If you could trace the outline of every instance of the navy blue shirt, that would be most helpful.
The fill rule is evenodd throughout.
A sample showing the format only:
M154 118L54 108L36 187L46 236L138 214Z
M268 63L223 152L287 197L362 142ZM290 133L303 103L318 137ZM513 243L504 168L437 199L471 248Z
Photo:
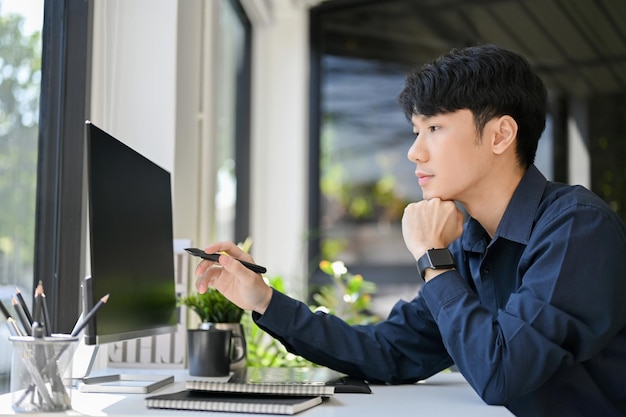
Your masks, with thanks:
M463 235L450 246L457 269L446 272L424 284L414 300L397 302L387 319L375 325L350 326L335 316L311 312L307 306L276 291L264 315L254 315L257 324L284 344L287 349L317 363L373 382L410 383L426 378L454 364L486 403L506 405L517 416L626 416L626 230L622 222L604 202L583 187L548 182L535 167L531 166L517 188L492 239L478 222L471 218L465 223Z

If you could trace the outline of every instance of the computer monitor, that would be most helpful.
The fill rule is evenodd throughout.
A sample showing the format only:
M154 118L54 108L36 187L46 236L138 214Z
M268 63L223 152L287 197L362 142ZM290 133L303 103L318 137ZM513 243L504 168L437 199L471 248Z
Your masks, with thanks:
M97 345L176 331L178 319L175 288L171 181L169 172L87 120L86 125L86 155L91 275L85 281L83 310L88 310L102 297L109 293L109 299L86 328L84 339L86 345Z

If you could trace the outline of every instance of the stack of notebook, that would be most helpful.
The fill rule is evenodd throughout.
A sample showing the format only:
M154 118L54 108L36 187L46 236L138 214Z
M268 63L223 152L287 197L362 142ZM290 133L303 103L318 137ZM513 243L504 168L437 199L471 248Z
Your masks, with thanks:
M341 387L341 392L371 392L365 382L345 379L345 376L323 368L255 368L236 374L228 382L220 382L209 380L191 380L186 382L185 390L175 393L150 396L146 398L146 407L154 408L231 412L292 415L322 403L323 399L333 396L337 387Z
M322 396L299 396L289 395L222 392L195 390L185 390L177 393L152 396L146 399L147 408L158 408L188 410L236 412L262 414L271 414L292 415L315 406L322 402Z

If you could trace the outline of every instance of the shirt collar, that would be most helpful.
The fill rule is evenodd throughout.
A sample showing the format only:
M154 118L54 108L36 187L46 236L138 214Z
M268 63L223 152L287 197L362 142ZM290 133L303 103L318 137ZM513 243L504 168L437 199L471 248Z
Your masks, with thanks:
M535 165L531 165L519 183L508 205L497 229L493 240L500 237L523 244L527 244L531 234L536 212L543 196L547 181L541 172L537 169ZM476 220L470 217L466 225L465 232L462 239L463 250L483 252L485 244L489 242L486 231Z

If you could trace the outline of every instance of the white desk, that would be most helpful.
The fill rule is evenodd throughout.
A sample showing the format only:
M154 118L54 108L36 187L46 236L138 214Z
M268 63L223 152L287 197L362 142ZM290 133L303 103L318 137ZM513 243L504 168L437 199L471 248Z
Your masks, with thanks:
M387 386L372 385L372 394L336 394L322 404L298 414L304 417L349 417L353 416L366 417L428 415L464 417L471 416L487 417L492 416L509 416L513 415L505 408L486 405L474 391L460 374L455 372L446 372L437 375L423 382L413 385ZM67 415L110 416L180 416L229 417L252 414L217 413L171 410L157 410L145 408L144 396L159 393L174 392L184 389L185 376L177 371L175 384L149 394L109 394L72 392L72 402L74 410L63 413L23 414L25 417ZM11 394L0 395L0 415L14 415L11 405Z

